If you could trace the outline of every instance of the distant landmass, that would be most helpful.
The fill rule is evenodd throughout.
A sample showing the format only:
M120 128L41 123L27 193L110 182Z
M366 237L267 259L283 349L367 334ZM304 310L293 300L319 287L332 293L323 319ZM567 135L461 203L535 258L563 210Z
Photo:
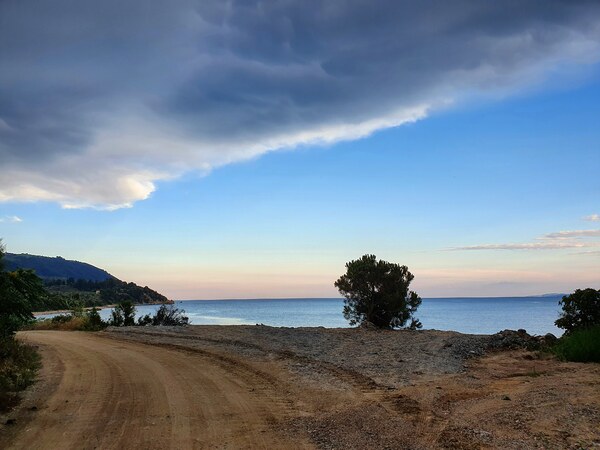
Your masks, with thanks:
M61 279L65 280L69 279L93 281L98 282L114 278L111 274L104 270L87 263L65 259L59 256L53 257L26 254L20 254L6 253L4 258L6 270L11 271L19 269L31 269L35 271L37 275L44 280L53 279Z
M71 309L78 306L88 307L114 304L125 301L130 301L136 304L143 304L166 303L171 302L168 298L146 286L142 287L134 283L120 280L105 270L84 262L65 259L59 256L51 257L36 255L6 253L4 259L5 271L14 271L20 269L32 269L43 282L48 296L31 301L34 311L43 311L65 309Z

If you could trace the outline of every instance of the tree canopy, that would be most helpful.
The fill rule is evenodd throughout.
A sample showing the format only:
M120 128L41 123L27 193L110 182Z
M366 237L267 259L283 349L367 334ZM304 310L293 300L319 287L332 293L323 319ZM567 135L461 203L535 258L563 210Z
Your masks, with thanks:
M130 301L125 301L116 305L111 314L111 320L109 321L110 325L115 326L131 326L135 325L135 319L136 309L134 304Z
M565 329L567 333L577 330L589 328L600 325L600 290L596 290L591 287L586 289L578 289L572 294L562 297L559 303L563 310L560 318L555 323L557 327Z
M4 247L0 240L0 337L4 337L12 335L22 324L33 319L32 306L37 300L37 299L46 295L41 279L38 278L33 271L20 269L12 272L7 272L3 271Z
M380 328L409 328L414 329L422 327L420 322L414 315L422 299L414 292L409 290L410 284L414 277L409 271L407 266L380 260L374 255L367 254L358 259L346 263L346 273L339 278L334 284L345 298L343 312L344 317L348 320L351 325L370 323Z

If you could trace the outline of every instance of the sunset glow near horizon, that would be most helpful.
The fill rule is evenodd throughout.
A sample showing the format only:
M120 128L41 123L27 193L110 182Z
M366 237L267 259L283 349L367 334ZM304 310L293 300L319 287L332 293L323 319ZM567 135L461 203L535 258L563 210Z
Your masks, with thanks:
M378 9L370 2L198 2L179 0L160 5L135 2L53 2L47 6L7 0L0 5L0 236L9 252L56 256L83 261L101 267L121 279L148 286L174 299L337 297L333 282L345 269L343 264L366 253L408 266L415 277L412 287L423 297L533 295L600 286L600 3L517 1L509 6L491 2L426 3L380 2Z

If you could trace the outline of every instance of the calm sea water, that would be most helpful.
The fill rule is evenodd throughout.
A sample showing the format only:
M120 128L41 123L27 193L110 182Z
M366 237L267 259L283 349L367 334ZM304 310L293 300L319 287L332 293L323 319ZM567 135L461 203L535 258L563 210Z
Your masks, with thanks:
M416 316L423 322L423 329L453 330L465 333L484 334L491 334L504 329L525 329L531 334L539 334L552 333L559 336L563 332L554 326L554 321L558 318L560 309L558 303L560 296L552 297L465 298L424 298ZM176 306L185 310L192 324L224 324L231 325L260 323L272 326L299 327L303 326L348 327L348 323L342 316L343 299L313 299L270 299L177 301ZM138 315L155 312L157 305L137 306ZM100 311L104 319L110 317L110 309Z

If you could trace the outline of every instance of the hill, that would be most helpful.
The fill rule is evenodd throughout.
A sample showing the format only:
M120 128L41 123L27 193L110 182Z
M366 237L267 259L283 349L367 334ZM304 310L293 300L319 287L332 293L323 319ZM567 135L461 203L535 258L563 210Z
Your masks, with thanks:
M30 299L31 306L34 311L42 311L66 309L72 309L80 306L87 307L108 305L126 301L130 301L137 304L167 303L171 300L146 286L142 287L134 283L120 280L104 270L87 263L65 259L59 256L53 257L25 254L16 254L6 253L4 257L5 271L12 271L23 269L32 269L43 282L45 289L46 295L35 299Z
M114 278L111 274L104 270L87 263L65 259L59 256L53 257L25 254L18 254L6 253L4 259L7 271L13 271L19 269L31 269L35 271L38 276L44 280L53 279L65 279L85 280L99 282Z

